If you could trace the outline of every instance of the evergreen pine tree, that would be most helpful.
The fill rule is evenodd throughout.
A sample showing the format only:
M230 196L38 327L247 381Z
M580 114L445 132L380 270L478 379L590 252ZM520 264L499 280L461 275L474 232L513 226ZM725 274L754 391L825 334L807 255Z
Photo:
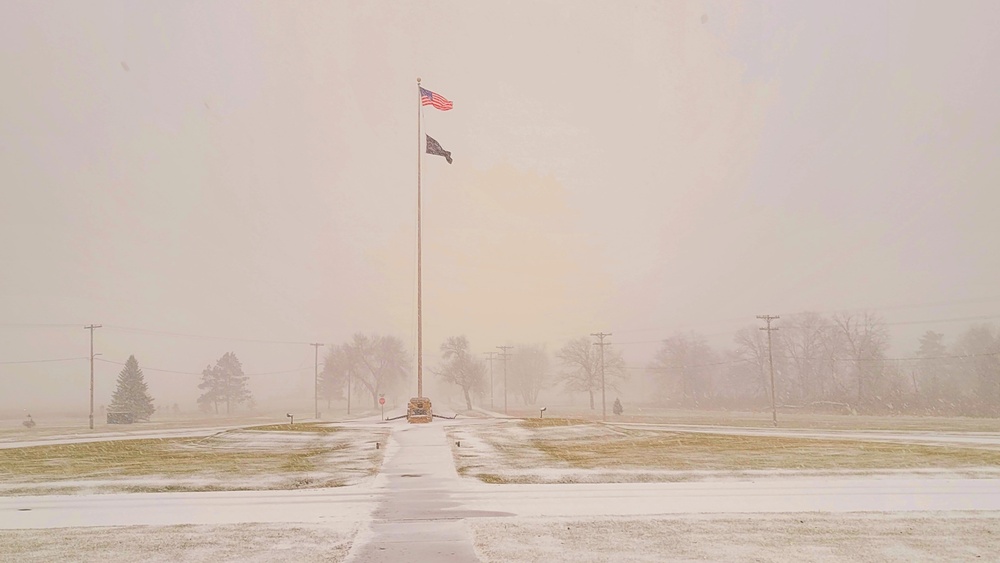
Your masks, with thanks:
M614 403L613 406L613 411L615 415L619 415L623 414L623 407L621 401L620 403L620 399L616 398Z
M249 402L252 398L247 382L248 378L243 372L241 363L234 353L228 352L218 359L215 366L206 367L202 374L202 381L198 387L206 391L199 397L198 402L203 411L208 411L213 407L218 415L220 402L226 406L226 414L230 414L234 406Z
M207 413L214 409L215 415L219 413L218 405L223 394L221 378L221 371L217 364L215 367L211 366L206 366L202 373L202 382L197 386L205 391L197 400L201 411Z
M130 412L135 420L148 421L155 410L153 399L150 395L142 372L134 355L130 355L117 380L117 386L112 398L110 409L114 412Z

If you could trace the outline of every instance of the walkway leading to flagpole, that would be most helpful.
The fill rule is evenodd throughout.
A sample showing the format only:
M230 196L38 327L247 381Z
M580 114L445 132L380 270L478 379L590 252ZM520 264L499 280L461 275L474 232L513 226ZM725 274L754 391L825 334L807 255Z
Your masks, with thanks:
M387 445L386 459L374 485L381 499L368 530L358 534L347 561L355 563L369 563L414 561L463 563L479 561L463 521L466 517L486 515L456 509L460 503L451 499L451 494L462 487L442 423L408 424L404 422L394 427Z

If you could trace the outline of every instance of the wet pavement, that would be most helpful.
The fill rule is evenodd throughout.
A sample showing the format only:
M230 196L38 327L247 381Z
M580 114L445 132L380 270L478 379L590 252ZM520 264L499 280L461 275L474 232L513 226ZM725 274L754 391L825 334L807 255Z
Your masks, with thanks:
M435 562L479 562L463 520L470 517L507 515L495 512L461 510L459 502L451 497L464 486L456 471L450 446L442 424L435 422L428 424L404 424L395 426L388 442L386 458L374 485L380 499L368 530L362 531L356 539L348 560L357 563L402 562L406 561Z

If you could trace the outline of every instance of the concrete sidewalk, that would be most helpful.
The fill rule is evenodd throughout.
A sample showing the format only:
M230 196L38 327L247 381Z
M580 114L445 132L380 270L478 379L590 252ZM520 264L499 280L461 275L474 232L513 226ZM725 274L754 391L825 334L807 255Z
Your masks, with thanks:
M402 561L473 562L478 561L463 518L510 515L496 512L458 510L460 503L452 498L453 493L462 488L442 422L414 425L402 422L394 427L387 445L388 450L381 472L373 484L381 499L374 513L370 528L358 534L347 561L359 563L398 562Z

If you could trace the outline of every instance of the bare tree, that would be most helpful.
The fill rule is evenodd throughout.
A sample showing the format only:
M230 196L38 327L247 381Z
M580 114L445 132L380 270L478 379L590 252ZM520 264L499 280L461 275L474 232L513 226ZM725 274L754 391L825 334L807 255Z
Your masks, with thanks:
M647 373L651 374L660 386L661 400L670 401L673 397L676 402L696 405L713 394L713 377L718 368L717 356L702 336L692 332L687 334L679 334L664 340L653 359L647 367Z
M508 380L511 385L511 391L520 396L524 404L529 405L536 404L539 392L546 385L550 370L550 360L544 344L518 344L514 349L516 353L512 354L508 360Z
M855 395L852 400L856 408L860 408L871 400L877 398L878 389L876 388L883 369L883 362L888 344L888 337L885 326L879 318L867 312L859 315L845 314L834 316L833 321L846 342L848 353L853 364L851 368L855 385Z
M571 341L560 349L556 356L561 362L564 369L560 376L568 390L588 393L591 411L595 409L595 393L601 392L601 363L600 352L591 340L585 336ZM625 379L627 375L626 367L621 352L609 345L604 351L604 378L606 387L619 392L618 383Z
M320 373L319 388L320 397L326 400L328 410L333 399L341 399L344 395L344 391L349 382L357 375L359 366L356 358L349 343L335 346L331 346L327 352L322 372Z
M781 361L786 367L782 370L785 374L785 391L792 399L806 403L830 400L828 392L832 386L828 353L837 348L827 340L838 337L834 325L817 313L809 312L789 316L778 335L777 343L781 348Z
M921 360L911 372L914 390L923 408L930 412L935 412L943 406L944 395L946 390L944 383L954 371L951 359L945 357L948 353L948 349L944 342L944 334L928 330L921 336L916 356Z
M749 395L755 398L766 398L769 393L769 363L768 346L766 334L753 325L739 329L734 338L736 359L743 360L730 369L731 374L735 373L741 379L748 379L743 386L747 391ZM781 353L776 353L775 356L782 357ZM781 373L780 368L775 371Z
M372 335L370 336L359 333L354 335L351 343L344 345L353 362L357 367L357 377L352 377L352 382L369 393L372 398L373 409L379 407L378 400L381 393L395 386L404 379L409 363L408 356L401 340L393 336Z
M484 362L472 356L469 351L468 339L464 336L450 337L442 344L440 348L444 362L438 375L445 381L457 385L462 389L467 409L472 410L472 403L471 394L482 391L486 386L486 367Z
M956 341L955 352L962 357L960 361L965 380L964 385L975 397L971 405L981 416L1000 416L1000 333L995 326L987 325L977 325L969 328Z

